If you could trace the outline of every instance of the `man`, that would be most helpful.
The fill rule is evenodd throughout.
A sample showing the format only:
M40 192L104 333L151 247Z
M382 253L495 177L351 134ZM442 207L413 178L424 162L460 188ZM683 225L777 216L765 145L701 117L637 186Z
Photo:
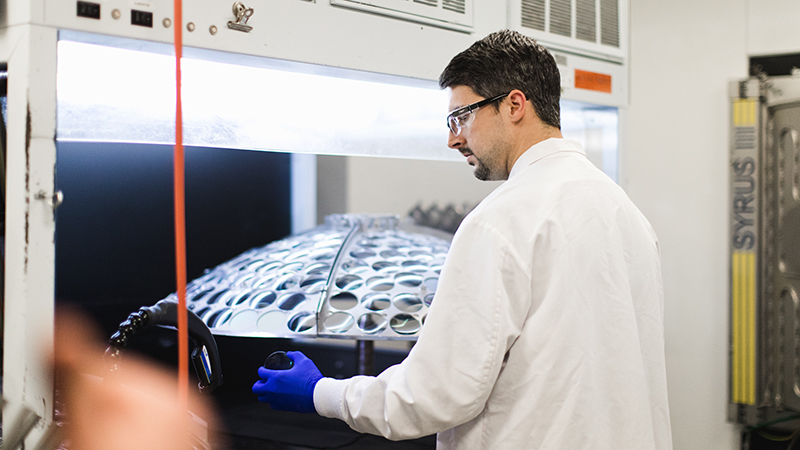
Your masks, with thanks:
M377 377L356 377L346 380L323 379L312 362L299 353L292 353L296 369L281 371L258 370L262 379L252 388L261 401L272 403L273 408L312 412L346 421L355 430L403 440L438 433L437 449L572 449L670 449L672 445L667 402L663 331L663 299L658 243L651 226L619 187L589 162L579 143L562 139L559 119L560 76L553 58L545 48L516 32L504 31L487 36L454 58L440 76L440 86L450 92L449 146L461 152L481 180L507 180L470 213L456 232L439 281L438 290L417 343L403 363L389 368Z

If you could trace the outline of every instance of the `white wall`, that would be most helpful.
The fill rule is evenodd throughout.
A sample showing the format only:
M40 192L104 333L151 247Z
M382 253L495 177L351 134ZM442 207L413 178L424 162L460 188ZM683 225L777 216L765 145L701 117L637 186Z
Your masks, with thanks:
M795 0L675 0L668 2L653 0L633 0L631 15L631 105L626 114L622 184L651 221L660 238L666 299L667 368L675 449L739 449L736 427L726 422L728 391L728 211L727 174L729 133L728 80L747 77L748 55L800 52L800 32L795 24L800 15L800 4Z
M347 185L348 199L348 212L357 213L386 213L404 216L420 201L425 209L434 203L444 208L447 204L460 205L467 203L473 207L500 184L496 182L482 182L473 177L472 168L465 162L427 161L381 158L349 157Z

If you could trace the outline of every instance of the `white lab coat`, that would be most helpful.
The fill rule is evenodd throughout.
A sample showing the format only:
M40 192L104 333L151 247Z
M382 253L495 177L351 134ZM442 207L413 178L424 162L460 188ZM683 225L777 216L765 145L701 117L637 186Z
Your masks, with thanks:
M437 448L462 450L587 449L664 450L672 448L666 385L663 320L664 310L658 243L653 229L620 187L589 162L578 142L551 138L530 148L515 164L506 183L497 188L466 218L456 233L439 280L438 289L418 342L404 361L375 377L360 376L345 380L322 379L313 392L318 414L343 420L356 430L398 440L438 433Z

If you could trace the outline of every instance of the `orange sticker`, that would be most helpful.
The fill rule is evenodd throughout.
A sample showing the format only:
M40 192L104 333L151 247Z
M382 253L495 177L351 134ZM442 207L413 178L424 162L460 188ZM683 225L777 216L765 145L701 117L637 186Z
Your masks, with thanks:
M608 93L612 93L612 77L609 75L575 69L575 87L578 88L602 92Z

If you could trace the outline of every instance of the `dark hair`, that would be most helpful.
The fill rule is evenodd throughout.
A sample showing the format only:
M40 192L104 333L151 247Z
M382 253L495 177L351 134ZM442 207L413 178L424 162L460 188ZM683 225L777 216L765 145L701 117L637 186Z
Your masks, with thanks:
M543 123L560 129L560 76L555 60L548 50L533 39L522 35L516 31L504 30L490 34L453 58L439 77L439 84L442 89L449 87L462 86L470 87L476 94L488 98L519 89L533 105L535 111Z

